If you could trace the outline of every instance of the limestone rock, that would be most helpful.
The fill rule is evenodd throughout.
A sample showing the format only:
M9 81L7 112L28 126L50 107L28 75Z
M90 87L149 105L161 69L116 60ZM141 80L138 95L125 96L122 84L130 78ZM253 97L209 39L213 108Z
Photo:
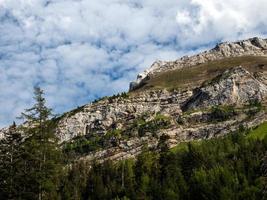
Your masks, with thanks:
M206 85L205 84L201 87L195 90L194 94L186 103L183 107L184 110L201 108L222 105L241 105L248 104L252 101L262 101L267 95L267 86L265 82L261 82L261 79L254 76L249 72L243 68L239 66L225 71L223 74L216 78Z

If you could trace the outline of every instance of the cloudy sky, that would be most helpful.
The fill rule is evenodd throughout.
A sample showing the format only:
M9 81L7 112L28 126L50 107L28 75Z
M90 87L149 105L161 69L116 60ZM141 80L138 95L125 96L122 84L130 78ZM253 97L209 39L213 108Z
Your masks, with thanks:
M216 43L221 41L241 39L256 36L265 36L267 31L267 4L266 0L155 0L0 0L0 128L12 122L19 113L32 104L32 89L34 85L39 85L45 90L48 103L58 114L106 95L127 91L129 82L134 79L138 73L147 68L156 60L173 60L185 54L192 54L211 47Z

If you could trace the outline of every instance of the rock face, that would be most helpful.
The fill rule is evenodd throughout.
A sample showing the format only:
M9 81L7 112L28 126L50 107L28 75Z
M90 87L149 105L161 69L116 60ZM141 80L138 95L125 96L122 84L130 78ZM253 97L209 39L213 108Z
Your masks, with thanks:
M267 89L266 80L263 73L252 74L240 66L238 66L225 71L219 76L207 83L203 83L201 87L186 91L168 91L164 90L156 91L145 91L141 93L133 94L128 97L119 97L102 100L94 104L86 105L83 110L71 115L67 115L60 120L57 127L57 132L63 142L69 141L79 135L83 135L98 134L104 136L109 130L120 129L126 130L123 134L127 133L127 128L145 114L147 117L141 126L145 127L142 135L138 134L139 128L136 129L136 134L130 134L126 139L122 139L114 146L110 146L88 154L83 159L104 161L108 159L115 160L119 160L134 157L140 153L143 146L147 145L151 148L157 149L158 143L162 135L167 135L169 138L167 142L170 147L186 141L206 139L221 136L234 131L238 130L240 126L250 128L258 125L266 120L266 114L264 110L258 110L258 107L252 102L264 102L267 95ZM156 118L158 114L168 117L169 122L168 126L159 127L157 130L149 129L149 124ZM229 111L224 111L222 116L211 109L215 106L218 107L220 112L220 106L232 106L240 109Z
M85 106L81 111L76 113L72 115L67 115L59 121L57 131L61 141L66 141L80 135L84 135L96 132L100 134L105 134L107 130L114 129L119 129L124 126L125 126L145 113L148 115L152 116L158 113L169 115L173 113L180 113L181 111L180 105L188 99L192 95L192 91L187 91L181 92L177 91L169 92L165 90L158 91L152 91L148 93L143 93L125 98L121 97L116 98L112 99L111 98L102 100L94 104L89 104Z
M0 129L0 141L3 137L4 139L5 134L8 132L8 128L4 128Z
M221 75L217 77L209 83L195 90L193 95L186 103L183 107L184 110L191 109L196 109L203 108L208 106L229 105L241 105L248 104L253 101L261 102L267 95L267 87L265 83L258 77L251 74L246 70L240 66L226 71Z
M214 48L208 51L192 56L185 56L175 61L168 62L158 61L154 62L151 67L138 75L136 80L130 83L129 87L130 91L134 90L141 86L144 82L146 80L150 77L159 73L171 70L179 69L185 67L189 67L205 63L210 61L219 60L225 58L233 57L248 56L248 55L253 56L262 56L267 55L267 39L263 39L255 37L250 39L231 43L227 42L219 44Z
M70 140L76 136L85 135L93 133L104 134L111 129L120 129L145 114L153 118L157 113L161 113L163 115L176 117L183 114L183 111L194 110L199 110L215 106L226 105L231 105L238 106L247 105L254 101L263 102L267 95L267 86L265 80L263 80L262 76L252 74L240 66L225 71L224 73L210 81L209 83L205 83L199 88L193 90L183 91L171 91L164 90L144 92L127 97L121 97L105 99L93 104L85 105L82 110L73 114L67 114L58 122L57 129L57 134L59 135L61 142Z

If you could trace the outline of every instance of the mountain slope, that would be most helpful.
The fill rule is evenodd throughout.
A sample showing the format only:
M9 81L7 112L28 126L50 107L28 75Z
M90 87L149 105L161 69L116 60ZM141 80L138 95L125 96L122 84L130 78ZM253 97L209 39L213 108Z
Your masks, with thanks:
M165 138L165 142L169 147L173 147L180 143L189 141L207 139L222 136L241 128L248 129L256 126L266 121L266 113L265 109L267 92L267 59L266 55L267 39L254 38L233 43L225 43L217 45L214 49L191 57L185 57L173 62L164 62L150 68L140 80L131 92L104 98L92 103L83 106L64 114L60 118L53 119L55 130L60 140L64 152L77 158L92 160L96 159L100 161L109 160L118 160L135 157L141 152L145 145L157 152L161 138ZM3 129L0 133L4 134L8 129Z
M167 137L166 143L169 147L173 147L182 142L212 138L225 135L242 127L246 129L254 127L266 121L265 105L267 92L266 78L267 60L265 56L266 40L255 38L235 43L224 43L209 51L199 55L190 57L185 61L184 57L180 60L190 65L182 65L175 70L162 66L155 71L151 72L149 81L168 75L168 79L162 81L173 86L172 79L177 82L182 82L171 89L162 83L159 87L143 87L129 93L106 98L85 106L66 114L58 120L56 129L67 152L74 152L80 157L90 160L119 160L134 157L139 154L144 146L157 150L161 136ZM191 66L190 64L198 62L195 58L201 58L204 54L206 59L203 64ZM180 75L181 79L177 79L176 75Z

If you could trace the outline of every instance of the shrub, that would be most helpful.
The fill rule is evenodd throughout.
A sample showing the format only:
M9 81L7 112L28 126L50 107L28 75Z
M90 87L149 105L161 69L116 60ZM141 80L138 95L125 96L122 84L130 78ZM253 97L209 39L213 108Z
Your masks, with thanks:
M158 114L153 120L140 124L140 126L138 126L138 133L140 137L144 136L146 132L156 133L156 131L161 129L168 128L170 124L170 119L168 117Z
M210 121L224 121L229 119L235 115L236 115L236 112L233 106L218 107L217 105L217 107L213 107L211 113L212 120Z
M79 136L72 141L64 144L63 147L63 151L66 153L74 153L83 154L91 152L99 149L102 147L101 142L102 144L101 138L97 136L91 137L90 139L85 137L86 136Z

